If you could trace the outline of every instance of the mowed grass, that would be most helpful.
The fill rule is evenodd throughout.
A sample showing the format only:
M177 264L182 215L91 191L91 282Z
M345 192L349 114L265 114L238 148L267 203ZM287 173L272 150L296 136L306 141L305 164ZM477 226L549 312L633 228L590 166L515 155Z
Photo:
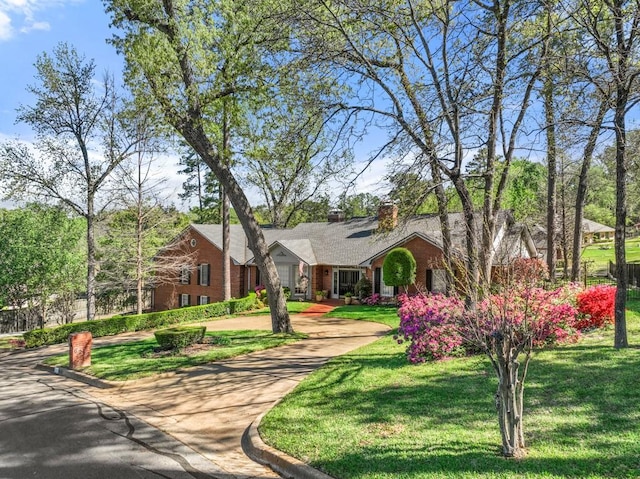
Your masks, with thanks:
M294 314L300 313L304 311L314 305L314 303L302 301L287 301L287 309L289 313ZM244 312L236 316L261 316L270 314L270 309L267 307L248 312Z
M613 328L588 334L581 342L535 353L531 363L525 389L525 430L528 455L521 461L500 457L500 437L493 399L497 385L494 372L482 356L416 365L407 364L403 345L398 345L391 335L352 353L335 359L306 379L262 420L260 431L267 443L294 456L339 479L458 478L640 478L640 350L637 346L640 333L640 314L630 311L627 316L630 341L636 346L623 350L613 349ZM636 311L640 311L640 302L628 303Z
M397 328L399 323L397 312L397 308L393 306L387 306L350 305L346 306L339 306L325 316L336 318L359 320L363 320L376 322L388 325L392 328Z
M607 269L610 261L615 263L615 258L614 241L605 242L588 245L583 251L580 261L588 263L588 272ZM626 258L628 263L636 262L640 262L640 238L626 240L625 244Z
M201 352L190 355L179 353L156 357L153 350L159 346L154 337L144 340L96 348L92 350L91 365L82 371L86 373L105 380L120 381L139 378L183 368L190 367L284 345L298 341L308 336L302 333L286 334L274 334L269 331L249 330L212 331L205 333L207 337L223 338L221 344ZM51 357L44 362L51 365L68 366L68 354Z

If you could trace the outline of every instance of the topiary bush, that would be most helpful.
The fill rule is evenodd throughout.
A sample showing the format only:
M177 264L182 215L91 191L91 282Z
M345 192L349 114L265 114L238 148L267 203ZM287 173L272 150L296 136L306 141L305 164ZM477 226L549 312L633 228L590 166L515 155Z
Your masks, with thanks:
M26 346L30 348L47 345L67 342L69 334L81 331L90 331L94 338L119 334L124 332L156 329L176 324L207 320L208 318L224 316L228 314L234 314L250 310L255 306L256 295L251 292L247 297L228 301L203 305L137 315L118 315L111 318L64 325L53 328L48 328L30 331L23 334Z
M386 285L391 286L406 287L415 283L417 264L412 252L406 248L394 248L385 257L382 270L383 280Z
M179 327L164 329L154 332L155 338L162 349L167 350L176 350L176 351L196 343L202 342L206 331L206 326L179 326Z

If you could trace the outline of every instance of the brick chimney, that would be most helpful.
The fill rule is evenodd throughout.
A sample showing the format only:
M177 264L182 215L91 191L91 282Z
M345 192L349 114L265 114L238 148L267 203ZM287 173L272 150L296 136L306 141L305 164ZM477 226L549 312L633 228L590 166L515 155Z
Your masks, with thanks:
M378 210L378 231L390 231L396 228L398 224L398 207L392 202L384 202L379 205Z
M343 211L339 209L333 209L329 211L328 216L328 222L330 223L334 223L341 222L345 220L345 215Z

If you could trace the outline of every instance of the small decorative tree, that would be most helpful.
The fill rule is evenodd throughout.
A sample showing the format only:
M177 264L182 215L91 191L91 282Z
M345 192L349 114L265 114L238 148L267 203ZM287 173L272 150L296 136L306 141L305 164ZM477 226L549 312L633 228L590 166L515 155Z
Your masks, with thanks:
M534 285L543 273L537 260L527 261L518 261L503 269L501 281L496 285L497 291L478 304L474 310L464 310L464 302L458 298L435 295L400 296L400 326L397 338L399 342L408 341L407 356L410 362L416 363L453 356L460 353L460 347L468 352L483 352L489 359L499 380L495 400L502 439L502 453L508 457L522 457L525 452L523 417L523 397L525 381L533 349L546 345L569 341L579 336L575 328L578 312L575 306L576 287L570 285L550 292Z
M393 286L404 287L406 292L407 287L415 283L417 265L414 257L410 250L403 248L395 248L386 255L383 265L383 280L386 285Z

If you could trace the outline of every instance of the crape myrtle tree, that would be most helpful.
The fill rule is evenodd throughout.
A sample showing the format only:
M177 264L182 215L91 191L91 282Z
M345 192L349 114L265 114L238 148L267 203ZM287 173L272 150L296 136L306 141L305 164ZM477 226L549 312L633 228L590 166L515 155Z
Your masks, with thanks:
M96 274L97 270L95 226L101 210L107 203L99 199L100 192L106 186L115 167L135 149L135 143L128 143L129 138L120 131L119 113L121 108L121 100L114 86L112 76L106 75L100 83L96 78L94 61L88 61L71 46L61 42L51 54L45 53L36 59L36 84L27 88L35 96L35 104L20 106L17 120L27 124L37 133L34 149L22 142L14 141L3 144L0 150L0 178L7 187L7 196L16 199L36 199L43 202L59 203L86 220L87 273L86 277L87 319L95 319Z
M549 291L542 287L547 275L545 262L538 259L518 259L503 267L493 291L479 302L475 310L465 309L463 301L456 296L422 294L400 297L400 314L399 341L408 341L407 354L409 361L416 363L434 359L441 359L468 351L481 352L489 359L498 380L495 403L502 442L502 454L507 457L521 457L525 455L524 400L525 384L533 351L546 345L569 341L577 337L575 322L578 311L571 303L575 301L575 290L571 286Z
M463 3L448 1L436 3L412 0L395 0L354 2L308 0L295 2L292 21L301 57L317 68L330 68L338 78L349 75L351 88L344 95L344 107L363 118L368 116L377 127L388 130L390 139L412 145L415 158L420 158L426 166L437 199L447 270L451 272L451 236L447 218L447 200L444 188L445 180L454 187L460 200L465 221L464 272L469 289L469 303L474 304L487 288L494 254L492 246L499 212L510 166L547 48L543 29L537 28L538 16L542 8L540 4L510 0L478 1ZM470 152L485 150L479 161L483 195L481 220L476 213L463 168ZM500 156L504 164L498 168Z
M248 96L266 86L274 66L263 60L268 48L277 48L284 37L283 25L270 21L271 5L267 2L205 1L112 0L103 2L114 23L121 33L112 39L119 52L124 55L127 67L126 75L137 96L158 108L166 120L202 159L215 175L227 194L244 229L251 250L266 286L274 332L292 332L285 298L273 259L269 256L268 246L247 198L231 169L217 140L219 136L212 131L225 98L235 95Z

